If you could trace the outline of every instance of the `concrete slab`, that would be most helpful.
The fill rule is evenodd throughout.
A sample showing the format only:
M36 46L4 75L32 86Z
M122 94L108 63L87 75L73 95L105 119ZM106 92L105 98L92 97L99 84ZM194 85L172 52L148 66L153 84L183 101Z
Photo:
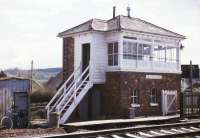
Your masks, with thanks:
M176 120L180 118L180 116L178 113L177 115L163 116L158 116L144 117L140 117L132 119L121 119L103 120L87 121L81 122L77 122L69 123L62 125L66 130L67 131L75 131L79 129L82 129L95 130L99 128L107 128L123 126L137 125L142 124L160 123L169 121Z

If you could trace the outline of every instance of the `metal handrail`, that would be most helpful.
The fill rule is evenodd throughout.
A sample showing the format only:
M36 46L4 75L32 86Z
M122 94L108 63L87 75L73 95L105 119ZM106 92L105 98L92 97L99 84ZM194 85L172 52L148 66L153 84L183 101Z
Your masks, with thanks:
M66 93L66 92L70 91L69 90L73 85L73 83L71 83L68 87L64 93L63 91L63 93L56 102L52 107L51 105L52 108L48 111L51 112L56 106L57 104L58 106L59 100L60 102Z
M60 111L60 107L62 104L66 99L66 97L70 94L72 93L70 93L72 89L70 89L68 93L64 96L64 99L63 97L61 101L57 106L57 110ZM90 64L88 66L81 75L82 76L78 76L77 80L82 80L80 79L84 76L82 75L86 75L84 74L89 70ZM75 79L75 82L71 88L73 88L74 86L76 92L76 85L77 83Z
M72 94L68 101L68 103L67 101L63 107L62 107L60 111L62 112L67 105L71 100L73 97L74 99L74 95L76 98L76 93L79 88L80 88L89 76L89 74L88 74L81 83L75 91L74 94Z
M75 75L79 70L80 72L81 65L81 63L78 68L73 72L65 82L58 90L57 92L47 105L45 108L47 110L47 114L48 113L54 109L48 109L52 107L54 108L56 105L55 104L52 106L50 106L54 101L60 94L61 93L63 92L63 94L66 93L66 89L65 91L66 87L66 84L74 77L76 76ZM73 80L70 84L74 82ZM75 77L74 79L75 81ZM57 105L57 102L56 103Z

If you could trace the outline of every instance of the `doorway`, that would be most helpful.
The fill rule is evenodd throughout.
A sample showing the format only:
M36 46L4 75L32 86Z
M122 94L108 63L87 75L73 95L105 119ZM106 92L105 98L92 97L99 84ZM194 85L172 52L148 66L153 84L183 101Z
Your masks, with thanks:
M19 110L28 111L28 96L27 92L14 92L14 106L16 110L21 111Z
M82 47L82 72L86 69L89 64L90 60L90 43L85 43L87 44L83 44Z

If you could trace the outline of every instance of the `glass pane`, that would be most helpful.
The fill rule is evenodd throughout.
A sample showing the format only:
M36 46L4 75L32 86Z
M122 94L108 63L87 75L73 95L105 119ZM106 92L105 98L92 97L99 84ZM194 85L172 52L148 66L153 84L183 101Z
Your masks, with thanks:
M118 53L118 42L115 42L114 45L114 53Z
M118 65L118 54L115 54L114 57L114 65Z
M143 46L144 45L140 44L138 46L138 55L142 55L143 53Z
M132 47L133 55L137 55L137 43L133 43Z
M144 55L150 55L150 45L144 44L143 45L143 49Z
M133 103L136 104L138 104L138 100L137 97L134 97L133 99Z
M154 87L151 91L151 100L150 98L151 102L150 100L151 103L156 103L157 101L156 89Z
M123 44L123 54L126 54L128 51L128 47L127 42L124 41Z
M112 54L113 52L113 45L114 44L110 43L108 45L108 54Z
M113 63L113 55L108 55L108 65L111 65L112 67Z

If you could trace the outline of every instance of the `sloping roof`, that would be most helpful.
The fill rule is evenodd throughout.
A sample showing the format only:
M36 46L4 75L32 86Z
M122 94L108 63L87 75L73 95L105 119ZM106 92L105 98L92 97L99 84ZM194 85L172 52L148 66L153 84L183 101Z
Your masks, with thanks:
M0 81L9 80L15 79L18 80L29 80L31 79L20 77L2 77L1 79L0 77Z
M72 34L89 31L102 31L104 32L116 30L128 30L138 32L154 34L172 37L175 37L185 39L185 36L179 34L163 28L138 18L134 18L121 15L120 15L115 18L108 20L92 19L84 23L67 30L58 34L59 37L62 37L66 35Z

